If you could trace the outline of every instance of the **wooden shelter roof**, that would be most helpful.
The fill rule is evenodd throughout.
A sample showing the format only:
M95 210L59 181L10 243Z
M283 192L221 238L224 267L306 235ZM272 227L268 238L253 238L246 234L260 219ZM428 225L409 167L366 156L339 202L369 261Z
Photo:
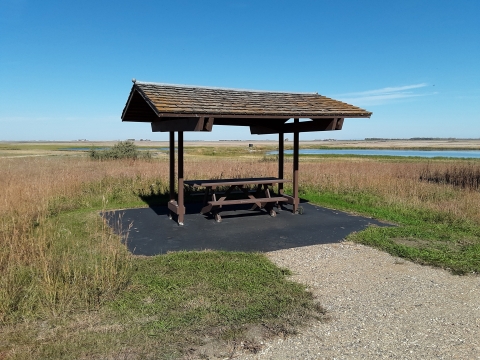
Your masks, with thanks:
M303 131L340 130L343 118L370 117L372 113L358 107L314 93L299 93L264 91L233 89L141 82L134 81L130 94L122 114L122 121L145 122L152 122L152 131L211 131L211 125L227 125L250 126L253 134L268 133L289 132L288 126L284 130L285 122L290 118L308 118L314 120L322 120L322 124L330 124L330 128L323 126L310 126L311 130L305 129L298 129ZM335 120L335 124L331 124L331 120ZM265 127L262 131L259 127Z

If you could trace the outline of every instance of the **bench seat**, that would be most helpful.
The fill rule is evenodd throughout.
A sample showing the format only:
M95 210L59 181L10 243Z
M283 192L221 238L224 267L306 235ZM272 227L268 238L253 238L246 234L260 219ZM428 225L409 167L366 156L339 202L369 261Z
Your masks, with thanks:
M208 205L209 204L213 206L225 205L246 204L260 203L273 202L288 201L288 199L284 197L264 197L262 198L254 198L244 199L226 200L208 201Z

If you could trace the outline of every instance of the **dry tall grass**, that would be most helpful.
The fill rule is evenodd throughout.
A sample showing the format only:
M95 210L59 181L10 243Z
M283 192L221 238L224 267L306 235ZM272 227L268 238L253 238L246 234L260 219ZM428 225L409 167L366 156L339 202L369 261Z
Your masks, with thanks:
M118 290L128 277L129 257L117 238L103 229L104 224L99 218L81 225L87 234L80 247L68 228L62 228L56 215L66 210L89 207L106 199L114 199L123 193L134 195L149 195L153 193L163 193L167 190L168 166L167 161L112 161L96 162L85 158L63 157L37 157L14 159L0 159L0 273L0 321L6 321L16 314L40 314L46 311L55 314L65 313L77 307L92 308ZM207 162L187 159L186 168L190 177L207 177L265 176L267 170L254 166L252 162L237 162L227 161Z
M470 189L459 189L446 184L439 184L420 181L420 177L426 166L437 171L442 172L451 167L451 162L433 162L428 165L424 162L393 162L362 159L348 161L344 160L329 159L318 163L308 165L301 169L301 180L303 185L315 191L330 191L336 193L367 193L379 197L386 203L397 207L426 209L447 214L459 219L468 220L480 224L480 192Z
M480 166L477 164L468 164L459 166L455 165L438 169L438 168L428 166L423 169L419 179L429 182L442 184L446 184L458 187L477 190L480 189Z
M115 236L102 229L105 225L97 218L82 224L85 244L78 246L72 236L70 229L61 227L57 218L51 216L54 199L66 199L81 198L86 184L97 181L109 176L122 176L122 165L106 167L84 159L66 158L24 158L22 159L0 159L0 189L0 271L3 275L0 279L0 321L8 321L33 314L40 316L46 312L53 314L64 314L76 308L89 308L97 306L104 298L108 298L125 282L128 275L129 262L128 255ZM62 201L55 201L61 206Z
M104 229L99 217L82 225L86 234L84 239L71 239L67 229L62 229L56 215L64 210L93 207L104 199L114 199L117 194L127 193L133 196L166 193L168 186L168 161L110 161L98 162L78 157L36 157L38 158L0 159L0 273L0 321L10 321L15 314L64 313L79 307L88 308L96 306L120 289L127 280L131 261L128 254L117 238ZM443 184L434 184L418 180L425 163L379 161L367 159L324 159L315 161L304 159L300 166L301 188L311 191L328 191L338 193L366 193L375 195L393 206L424 208L445 213L480 224L480 192L456 188ZM259 159L192 158L186 157L185 179L195 179L276 176L278 164ZM429 166L440 171L448 167L449 163L437 162ZM291 171L288 162L285 167L287 178Z

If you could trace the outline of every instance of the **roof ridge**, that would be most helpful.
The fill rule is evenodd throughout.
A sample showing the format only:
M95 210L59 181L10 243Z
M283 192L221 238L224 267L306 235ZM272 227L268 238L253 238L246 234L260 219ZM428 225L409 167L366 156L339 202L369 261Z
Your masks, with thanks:
M175 84L167 83L147 82L135 80L133 84L146 85L153 85L166 86L186 88L198 88L203 89L220 90L224 90L239 91L246 92L269 93L293 94L309 95L320 95L316 92L297 92L279 91L261 90L247 89L235 88L217 87L205 86L195 85Z

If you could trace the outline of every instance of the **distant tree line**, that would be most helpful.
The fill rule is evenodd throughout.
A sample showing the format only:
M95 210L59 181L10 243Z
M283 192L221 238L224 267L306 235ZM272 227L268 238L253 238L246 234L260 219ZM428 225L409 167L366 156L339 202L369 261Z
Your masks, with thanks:
M415 137L411 138L366 138L363 140L368 141L378 141L395 140L412 141L439 140L444 140L448 141L457 140L480 140L477 138L460 138L462 139L454 138L444 138L424 137Z

